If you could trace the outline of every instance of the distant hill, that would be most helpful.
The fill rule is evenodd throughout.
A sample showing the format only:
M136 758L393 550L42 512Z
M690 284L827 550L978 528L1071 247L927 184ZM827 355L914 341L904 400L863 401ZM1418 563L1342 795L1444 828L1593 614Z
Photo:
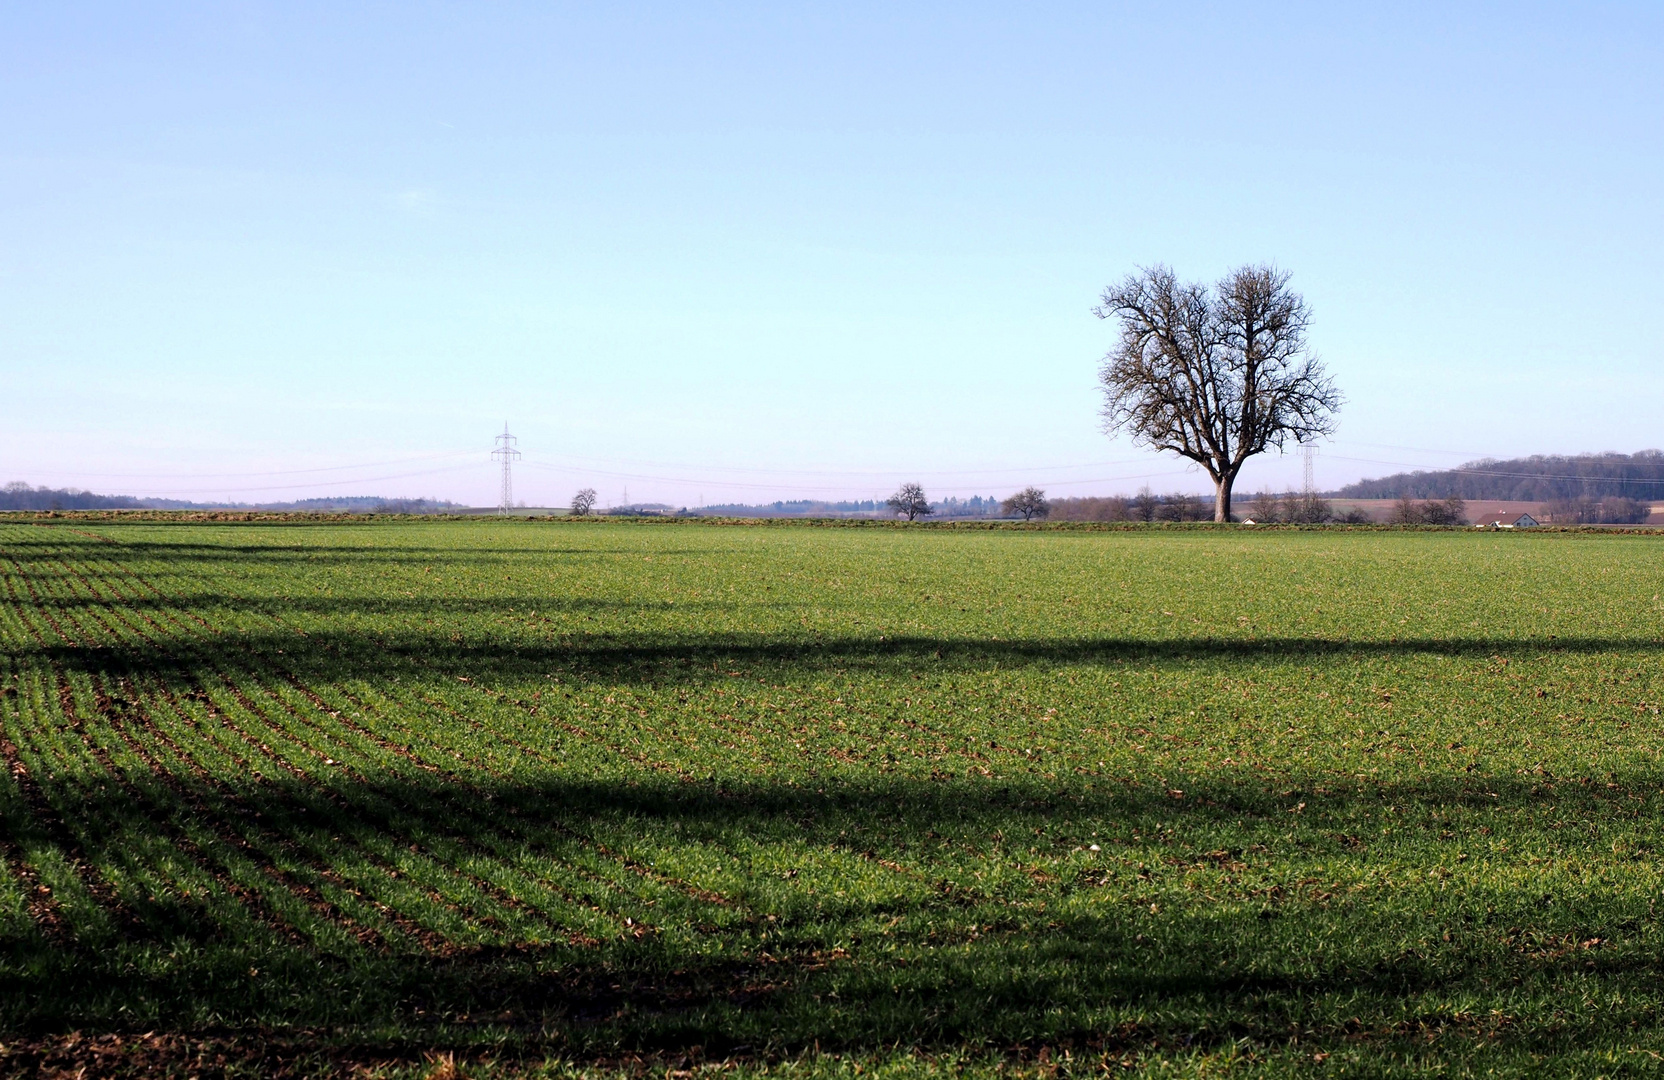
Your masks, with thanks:
M353 513L392 513L411 514L456 512L467 508L462 504L447 501L422 498L389 498L381 496L349 496L302 499L288 502L258 504L255 508L264 510L299 511L318 513L342 512Z
M381 496L355 496L307 499L288 502L254 504L222 502L197 503L188 501L99 494L73 489L34 487L18 480L0 487L0 511L106 510L111 509L156 509L167 510L254 509L280 511L371 513L442 513L462 509L462 505L442 500L397 498L391 499Z
M1566 499L1619 496L1642 501L1664 500L1664 451L1646 450L1631 454L1612 453L1571 456L1537 456L1507 460L1481 459L1449 470L1400 473L1377 479L1366 479L1340 489L1335 497L1356 499L1443 498L1454 495L1467 500L1493 500L1539 502Z

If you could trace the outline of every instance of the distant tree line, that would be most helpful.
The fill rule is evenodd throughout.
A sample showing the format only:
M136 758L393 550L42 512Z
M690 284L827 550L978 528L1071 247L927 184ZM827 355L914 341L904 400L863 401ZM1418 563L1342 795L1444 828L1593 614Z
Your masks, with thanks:
M1550 500L1543 508L1546 518L1557 524L1638 524L1646 521L1650 511L1649 505L1636 499L1619 496L1609 496L1602 498L1584 497Z
M709 504L695 508L698 514L710 516L742 517L849 516L863 515L886 516L893 512L885 500L783 500L762 504ZM930 503L931 516L942 518L990 518L1000 516L1000 501L992 497L976 496L964 499L950 496Z
M1440 500L1417 500L1406 497L1400 498L1394 505L1388 519L1388 523L1403 525L1460 525L1467 524L1465 500L1453 495Z
M74 489L33 487L19 480L0 487L0 511L104 510L113 509L205 510L214 509L254 509L276 511L421 514L442 513L458 508L461 504L429 498L388 498L381 496L326 497L257 504L230 502L200 503L182 500L103 495Z
M300 511L322 513L371 513L422 514L443 513L464 508L464 504L430 498L390 498L383 496L327 496L280 502L254 504L253 509L284 511ZM235 504L240 507L247 504Z
M939 517L966 518L985 518L999 516L1002 512L1002 502L991 497L975 496L968 499L961 499L951 496L933 504L935 515Z
M1339 490L1337 497L1361 499L1438 499L1453 495L1466 500L1485 500L1543 502L1614 497L1643 501L1664 500L1664 452L1647 450L1632 454L1611 453L1573 456L1535 456L1508 460L1480 459L1451 470L1403 473L1356 482Z
M805 499L801 500L782 500L761 504L727 503L706 504L697 508L698 512L709 516L742 517L800 516L833 516L845 514L879 513L883 510L883 500L858 500L834 501Z
M75 489L35 488L24 482L14 481L0 487L0 511L31 511L121 509L141 509L149 507L146 502L127 496L105 496Z
M460 506L452 502L422 498L403 498L399 499L381 499L373 502L366 512L380 514L427 514L444 513Z
M1157 495L1147 487L1132 496L1084 497L1050 499L1049 519L1067 521L1141 521L1146 522L1167 521L1176 522L1213 520L1213 500L1182 492Z
M1314 524L1332 522L1355 524L1369 522L1370 518L1360 511L1353 510L1337 514L1329 501L1312 492L1279 494L1261 490L1249 502L1245 519L1260 524L1284 523L1299 524Z

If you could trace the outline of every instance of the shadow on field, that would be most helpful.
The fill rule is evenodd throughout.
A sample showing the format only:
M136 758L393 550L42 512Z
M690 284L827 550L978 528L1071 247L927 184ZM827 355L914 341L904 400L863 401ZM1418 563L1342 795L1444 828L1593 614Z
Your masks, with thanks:
M331 543L327 545L256 543L205 543L116 540L121 557L171 564L276 562L296 566L354 564L369 568L379 564L443 567L452 565L471 569L516 557L560 559L593 556L709 557L730 552L720 547L672 548L629 546L583 546L557 545L530 547L492 544L473 548L457 545L422 546L404 543L384 545ZM23 567L39 564L49 573L57 566L60 552L20 547L9 551ZM116 553L92 546L86 554L99 555ZM321 525L316 528L340 529L340 525Z
M523 618L529 611L543 614L599 612L627 615L641 613L731 611L735 606L730 602L680 600L675 602L653 600L494 594L483 596L436 599L387 596L370 600L332 596L297 596L275 601L252 600L246 596L202 591L183 593L165 598L142 596L121 599L121 609L154 613L178 611L183 605L198 611L221 607L264 613L277 619L305 616L403 615L475 618L495 616L511 619ZM75 595L42 597L35 606L55 612L109 611L110 601L100 597ZM753 608L797 606L784 604L747 604Z
M424 1045L558 1046L563 1053L880 1051L886 1047L1065 1047L1112 1054L1139 1048L1425 1039L1430 1032L1538 1048L1620 1032L1647 1008L1658 968L1654 909L1641 898L1585 876L1522 890L1462 864L1483 827L1523 845L1552 841L1565 859L1610 857L1612 840L1582 826L1614 822L1628 835L1657 835L1664 822L1663 774L1620 776L1614 785L1499 776L1338 787L1322 776L1295 792L1253 776L1217 776L1176 797L1161 786L1079 776L1044 782L872 778L863 782L677 782L648 775L622 782L488 781L362 765L302 781L169 781L132 766L121 783L79 788L41 773L45 819L7 817L9 851L33 851L35 865L113 866L114 898L80 903L62 887L56 937L12 936L0 951L0 1030L309 1028ZM508 910L484 883L527 864L614 927L606 937L568 935L560 900L527 895ZM1572 1022L1550 1021L1569 993L1620 1003ZM194 866L197 878L241 872L241 884L219 901L182 883ZM1406 877L1402 890L1348 891L1375 864ZM674 869L690 849L716 856L705 870ZM1399 839L1381 839L1377 827L1390 804ZM177 878L171 887L137 886L149 873ZM106 715L113 736L136 718ZM508 931L511 914L537 934Z
M14 647L15 656L41 656L72 670L115 675L149 671L182 671L203 660L274 664L302 679L375 678L402 671L416 677L464 675L478 682L504 685L553 674L611 684L696 685L740 675L790 682L836 673L867 671L921 675L1036 665L1067 666L1147 664L1269 664L1421 657L1530 659L1572 655L1646 657L1664 653L1664 641L1620 637L1334 639L1281 637L1082 637L991 639L941 636L801 638L653 634L644 632L542 633L532 628L514 637L477 631L469 637L394 633L378 634L221 631L208 642L167 641L165 648L124 641L87 649L55 642ZM613 610L608 603L584 604L568 610ZM636 604L637 611L658 611L657 607Z

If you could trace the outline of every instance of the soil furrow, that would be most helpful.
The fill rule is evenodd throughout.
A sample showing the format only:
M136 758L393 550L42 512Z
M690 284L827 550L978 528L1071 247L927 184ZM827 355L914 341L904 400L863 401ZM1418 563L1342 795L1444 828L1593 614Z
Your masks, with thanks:
M146 762L153 775L176 795L192 803L210 828L224 842L229 844L256 863L264 874L310 908L319 917L338 926L363 945L385 951L388 943L379 932L352 919L310 886L296 880L206 808L201 799L186 794L182 784L121 727L119 711L110 695L100 686L96 688L99 711L140 759ZM206 858L189 838L181 835L178 839L182 848L231 893L247 899L277 933L295 942L304 940L294 928L276 917L256 894L206 865ZM313 864L313 872L328 880L333 871L326 865ZM156 648L161 646L137 628L129 626L133 631ZM144 714L141 721L148 730L159 731L151 718ZM96 596L96 590L77 572L76 577ZM60 675L60 701L67 692ZM92 615L101 623L105 622L95 610ZM66 706L66 714L72 714L72 706ZM136 707L139 703L136 698L130 698ZM177 708L177 698L172 698L173 705ZM152 622L160 633L163 629Z
M50 888L41 881L38 874L26 859L23 849L8 836L0 836L0 855L25 899L25 907L31 920L44 939L53 944L63 946L72 944L73 938L62 912Z
M65 821L46 796L39 782L29 769L18 746L6 732L0 730L0 752L31 816L42 836L62 853L84 889L111 918L114 925L131 936L141 938L149 935L143 922L120 898L114 887L99 870ZM26 616L26 610L12 585L11 576L6 574L6 585L13 602L13 611L41 648L46 649L45 638ZM57 634L68 643L68 636L58 627ZM14 568L20 569L15 559L9 559Z
M47 798L25 763L17 746L9 736L0 734L0 752L39 830L48 841L62 852L86 891L111 917L113 923L135 938L149 937L148 931L143 922L119 897L115 889L89 858L85 850Z
M637 875L701 901L729 907L740 906L734 900L657 871L609 849L596 840L544 814L535 821L537 826L549 829L596 852L603 857L615 861ZM299 685L295 676L285 672L280 676L298 688L315 706L333 719L379 745L410 759L426 771L441 772L438 768L420 760L408 747L398 747L370 730L344 717L309 689ZM489 793L453 773L440 773L447 782L461 787L475 798L492 799ZM460 759L470 766L496 778L507 779L505 774L471 755ZM519 807L504 805L501 812L515 819L525 821ZM491 735L518 747L524 746L508 736L493 731ZM634 923L633 932L641 933L641 925ZM438 744L425 740L437 750L444 750Z
M492 795L437 767L423 761L408 748L384 739L347 718L289 673L277 671L276 676L292 685L332 722L350 730L385 750L448 783L463 787L473 800L495 801ZM452 872L464 877L505 907L528 912L558 931L585 942L594 941L569 927L550 921L547 916L490 882L446 860L441 860ZM478 857L504 865L502 854L473 836L437 822L417 808L408 808L447 841ZM327 737L333 736L324 726L303 716L290 702L266 689L266 696L299 722ZM624 931L638 937L653 931L647 924L620 917L615 917ZM594 908L546 879L539 879L540 886L581 907ZM446 796L447 800L459 813L480 820L466 804ZM243 695L239 702L249 711L257 707ZM514 807L500 808L511 817L518 817ZM242 693L227 679L227 686L236 693ZM413 852L420 853L424 850L421 845L413 845Z
M215 706L208 691L199 682L191 696L228 732L239 738L278 768L300 783L349 820L357 816L355 808L345 799L236 723L229 715ZM461 947L379 900L364 895L361 889L328 865L319 863L315 871L322 879L360 899L376 909L381 916L424 950L435 955L451 955ZM355 852L383 872L397 872L395 868L358 846Z
M344 719L299 679L286 672L280 675L325 715L333 713L332 722L341 723L387 752L395 755L430 774L440 774L448 782L462 784L472 798L483 794L477 788L443 772L440 768L422 760L407 747L380 737L368 729ZM555 830L569 839L586 845L603 857L617 861L631 872L703 902L732 906L732 900L655 871L635 860L620 855L570 829L560 828ZM577 943L587 943L593 940L575 930L550 921L548 917L493 883L458 866L450 865L449 871L504 908L529 915ZM314 779L256 739L249 739L250 743L296 778L316 787ZM496 861L501 857L489 847L482 847L471 837L447 828L448 839L484 858ZM225 672L219 672L220 679L244 709L258 716L258 709ZM546 879L540 879L540 886L560 896L567 902L592 911L598 909ZM645 922L617 916L620 929L634 937L653 932ZM327 735L317 724L298 714L290 703L277 698L285 709L303 723ZM89 592L99 596L97 588L78 570L65 564L65 569L78 578ZM569 870L611 888L616 888L610 882L578 867L568 865ZM171 603L154 584L138 575L132 575L161 600ZM158 650L165 648L137 627L131 628ZM354 811L337 797L331 799L344 813ZM495 917L475 913L483 925L490 925ZM167 632L153 620L145 616L153 631L163 633ZM214 633L212 625L192 614L195 622ZM429 900L455 907L443 897L433 894ZM458 804L458 809L468 812L468 806ZM393 867L384 867L388 872L397 873Z
M295 878L292 873L278 866L243 837L238 847L255 859L257 851L262 871L300 899L321 919L338 925L364 946L385 952L391 946L380 931L357 920L327 899L313 886ZM197 758L169 735L147 715L146 721L157 740L169 746L174 754L199 777L199 784L240 811L240 816L252 821L262 816L240 796L207 770ZM337 885L339 879L326 864L307 856L293 837L260 829L262 835L317 877ZM156 692L172 713L188 726L198 728L198 723L170 688L161 683ZM247 759L223 750L250 777L256 774ZM211 705L206 705L210 714L224 720ZM211 737L204 733L204 741L212 742ZM228 729L240 735L235 728L227 725Z
M150 771L151 776L173 795L178 804L188 806L195 812L197 821L221 842L236 850L262 873L318 913L312 897L208 807L198 794L190 790L134 737L127 727L128 716L100 686L95 685L97 709L110 728ZM299 947L306 948L311 944L307 937L273 910L258 892L232 878L220 860L214 860L183 832L176 831L175 843L213 878L218 886L248 909L254 918L280 937ZM139 724L149 730L155 728L130 686L126 684L124 700L132 702ZM148 799L156 812L165 814L167 810Z
M596 839L553 819L543 819L541 823L565 836L589 847L601 855L618 863L636 875L679 892L693 899L723 907L744 907L733 898L702 888L675 876L663 873L634 859L612 850ZM485 726L438 700L425 696L422 700L484 733L488 731ZM539 751L495 729L489 729L490 736L513 746L517 749L546 761L555 763ZM502 775L483 763L471 759L471 764L489 774ZM504 809L515 812L513 807Z

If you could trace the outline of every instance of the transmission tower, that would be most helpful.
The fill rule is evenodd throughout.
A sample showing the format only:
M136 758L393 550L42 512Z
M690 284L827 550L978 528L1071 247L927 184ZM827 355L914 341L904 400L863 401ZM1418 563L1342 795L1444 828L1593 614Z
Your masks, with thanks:
M1314 463L1315 447L1308 444L1303 447L1304 453L1304 465L1303 494L1308 501L1312 500L1315 496L1314 469Z
M521 454L516 448L517 438L511 435L505 421L504 432L495 438L497 446L490 456L501 462L501 484L498 510L499 514L509 514L513 508L513 499L511 470L512 462L520 458Z

